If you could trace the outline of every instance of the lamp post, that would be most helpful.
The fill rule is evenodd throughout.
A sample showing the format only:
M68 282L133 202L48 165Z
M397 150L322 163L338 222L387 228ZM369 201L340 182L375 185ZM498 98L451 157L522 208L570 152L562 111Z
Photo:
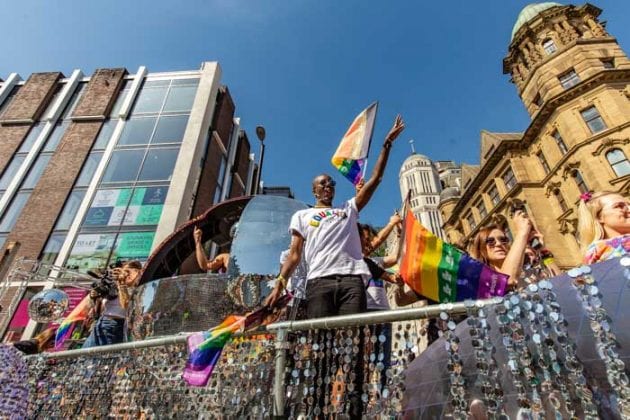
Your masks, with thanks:
M258 194L262 193L260 186L261 177L263 165L264 158L265 146L264 141L266 134L265 128L262 126L256 126L256 134L261 144L261 150L258 165L258 170L256 182L256 186L255 193Z

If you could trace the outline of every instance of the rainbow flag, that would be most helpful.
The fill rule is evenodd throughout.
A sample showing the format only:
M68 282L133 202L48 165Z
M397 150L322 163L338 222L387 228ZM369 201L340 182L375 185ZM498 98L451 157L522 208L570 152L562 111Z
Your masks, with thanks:
M188 337L188 343L189 357L184 369L183 378L189 385L198 386L205 386L209 379L215 366L218 364L224 346L231 338L233 334L244 329L245 321L246 317L242 316L230 315L218 326L206 332L196 333Z
M273 322L277 319L278 309L286 306L293 296L289 293L280 297L273 307L263 307L245 316L230 315L219 325L205 332L191 334L187 339L189 356L184 369L182 377L190 386L206 386L215 366L218 364L223 348L236 332L240 332Z
M470 299L482 299L494 296L502 296L506 293L508 276L493 270L450 244L445 243L430 232L415 218L411 211L407 210L405 220L403 254L400 266L400 273L407 285L418 294L438 302L452 302Z
M62 346L64 342L71 334L77 322L85 320L88 316L90 308L90 298L88 294L81 301L60 324L57 330L55 338L55 350L59 350Z
M332 164L342 175L348 179L355 185L363 178L363 170L368 155L378 104L379 103L375 102L362 111L354 120L344 136L331 160Z

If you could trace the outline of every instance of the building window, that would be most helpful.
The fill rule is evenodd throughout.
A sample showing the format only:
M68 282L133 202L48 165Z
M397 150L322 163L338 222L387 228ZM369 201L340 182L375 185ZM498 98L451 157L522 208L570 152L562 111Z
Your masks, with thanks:
M606 58L608 59L603 59L601 60L602 64L605 69L615 69L614 58Z
M554 139L558 147L563 155L567 153L568 149L565 143L558 130L556 130L551 134Z
M617 176L620 177L630 174L630 164L627 158L621 149L613 149L606 153L606 158Z
M470 227L471 231L475 229L476 225L474 218L471 212L467 217L466 219Z
M568 210L568 206L560 190L555 188L554 193L554 194L561 209L563 213L564 212Z
M20 85L17 85L12 88L12 90L3 103L0 103L0 116L3 114L13 100L18 91L21 87Z
M492 204L496 206L499 202L501 198L497 189L496 185L493 185L488 192L488 194L491 200Z
M502 179L503 179L507 191L511 190L516 184L516 180L512 169L509 167L503 175Z
M487 215L487 211L484 203L481 199L476 206L476 209L477 207L481 219L482 219Z
M578 188L581 193L589 192L589 189L580 172L577 169L572 172L572 176L574 179Z
M550 172L550 168L548 163L542 151L539 151L536 155L540 163L543 168L545 174L547 174Z
M574 69L571 69L571 70L564 74L558 77L559 80L562 86L565 90L570 88L576 85L581 81Z
M605 130L607 127L595 106L592 106L588 108L581 111L582 117L592 133L594 134L599 132Z
M557 47L552 39L548 38L542 44L543 48L547 54L547 55L551 55L557 51Z

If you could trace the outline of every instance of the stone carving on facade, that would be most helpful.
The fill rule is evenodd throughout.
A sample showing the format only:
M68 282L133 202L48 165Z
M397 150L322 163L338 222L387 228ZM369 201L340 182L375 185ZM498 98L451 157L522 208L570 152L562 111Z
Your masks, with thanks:
M579 168L580 167L580 163L579 161L577 162L570 162L565 165L563 169L562 176L565 181L568 177L572 175L573 171Z
M565 214L558 220L560 233L565 234L572 234L577 232L577 225L578 221L576 217L569 218L572 212L567 212L569 213Z
M545 193L547 197L550 197L555 194L555 190L560 188L561 184L561 182L549 182L545 190Z
M579 34L571 24L566 20L564 20L558 25L562 28L561 37L562 40L565 45L570 43L579 38Z
M625 139L617 138L606 138L602 139L600 144L592 153L593 156L597 156L601 154L605 150L613 146L621 146L626 145L630 142L630 138L623 138Z

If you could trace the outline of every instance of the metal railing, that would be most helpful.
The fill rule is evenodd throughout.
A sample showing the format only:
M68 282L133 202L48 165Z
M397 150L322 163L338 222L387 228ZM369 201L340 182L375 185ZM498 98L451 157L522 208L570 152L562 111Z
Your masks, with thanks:
M36 375L39 383L48 383L49 389L45 395L64 395L66 406L62 411L51 413L52 406L33 401L29 404L32 417L44 417L55 414L76 415L85 414L92 401L92 391L79 391L72 385L74 377L84 375L91 369L103 369L108 372L105 377L91 376L84 381L84 385L95 387L107 386L107 390L94 390L95 396L107 392L117 396L116 390L124 369L132 373L130 381L139 380L137 385L124 385L124 389L133 394L131 401L151 388L151 382L164 394L160 399L173 398L174 404L163 408L176 414L184 407L205 407L207 416L225 415L229 417L250 410L252 417L285 417L289 385L297 389L294 383L287 385L288 361L297 355L295 341L303 340L315 331L337 330L344 334L352 328L392 322L433 318L444 312L454 315L467 313L463 303L458 303L366 313L306 320L277 322L244 335L237 335L216 369L206 390L189 388L179 378L186 359L185 344L190 333L114 345L47 353L25 357L32 373ZM140 402L128 402L127 411L152 404L153 410L158 412L159 402L152 402L145 399ZM247 355L260 339L260 334L271 334L258 349L254 358ZM317 363L317 353L311 352L313 344L305 344L309 350L306 362ZM308 409L292 407L299 404L294 391L289 400L291 411ZM475 302L479 308L494 303L494 299ZM336 403L342 408L348 397L343 394ZM406 368L406 363L392 361L400 370ZM67 394L81 392L81 399L67 396ZM43 396L40 390L31 394L31 398ZM156 372L142 365L144 363L157 368ZM208 400L207 394L218 396L215 400ZM314 383L312 375L305 380ZM238 380L246 380L246 384L240 384ZM378 377L386 375L383 370ZM271 356L266 358L260 354Z

